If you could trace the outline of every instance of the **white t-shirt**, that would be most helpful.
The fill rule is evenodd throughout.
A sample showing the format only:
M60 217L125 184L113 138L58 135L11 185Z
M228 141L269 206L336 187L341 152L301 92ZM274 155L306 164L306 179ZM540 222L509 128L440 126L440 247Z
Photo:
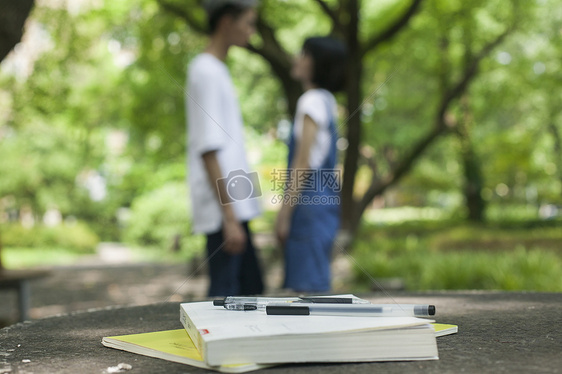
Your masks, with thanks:
M228 69L222 61L207 53L202 53L193 59L188 68L186 103L188 135L188 176L192 205L193 232L210 234L216 232L222 227L222 213L216 192L216 181L210 182L202 158L203 153L217 150L217 158L224 178L228 177L230 173L242 170L244 174L249 172L244 145L243 123L238 102ZM232 206L236 217L241 221L247 221L260 214L260 206L255 198L233 200ZM243 194L237 196L247 196Z
M309 154L309 168L320 168L328 154L331 146L330 119L336 117L336 101L333 95L328 91L324 89L309 89L298 99L294 127L294 132L297 143L302 138L303 126L305 115L308 115L318 126L316 137Z

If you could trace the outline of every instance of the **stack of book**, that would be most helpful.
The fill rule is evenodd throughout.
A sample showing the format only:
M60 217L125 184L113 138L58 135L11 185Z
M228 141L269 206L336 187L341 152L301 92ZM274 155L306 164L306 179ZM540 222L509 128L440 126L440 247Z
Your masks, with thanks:
M323 300L319 303L318 298L298 299L256 299L241 303L228 298L221 302L180 303L180 321L185 329L122 336L106 337L102 340L103 345L109 347L195 366L230 373L244 372L285 363L324 362L359 362L421 360L438 360L436 337L456 332L457 326L436 324L433 320L415 317L419 315L429 316L434 313L435 307L402 305L373 305L352 295L338 295Z

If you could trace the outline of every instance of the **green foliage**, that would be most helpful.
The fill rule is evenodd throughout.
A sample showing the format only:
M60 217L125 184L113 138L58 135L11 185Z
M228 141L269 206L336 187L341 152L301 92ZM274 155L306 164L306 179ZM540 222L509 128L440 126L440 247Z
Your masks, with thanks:
M51 227L40 225L36 225L30 228L24 227L18 224L4 224L0 227L1 231L3 247L9 248L22 248L33 249L39 253L46 248L56 248L63 249L79 253L93 253L99 241L98 237L84 222L77 222L73 223L66 223Z
M185 170L185 125L184 88L187 63L205 47L206 37L186 25L186 21L166 11L154 0L112 2L107 0L74 8L43 3L36 5L29 23L37 26L40 46L32 54L30 70L2 68L0 75L0 210L14 212L30 206L37 217L53 207L88 224L103 240L120 240L122 233L116 213L132 206L133 213L126 237L138 244L170 248L170 237L179 232L188 248L199 246L201 239L189 236L189 219L183 209ZM363 126L362 148L383 176L433 125L441 91L460 76L472 56L512 24L516 30L481 65L478 75L465 97L471 114L471 143L482 164L485 185L481 195L490 204L486 215L491 222L536 219L539 204L562 204L562 156L560 149L562 126L559 75L562 56L560 27L561 9L555 0L494 2L449 0L425 0L416 16L399 34L364 57L363 92L366 99L361 111ZM240 98L252 167L259 172L265 199L273 168L285 167L286 147L274 138L278 121L289 117L280 83L264 59L243 49L234 48L228 62ZM453 136L444 136L419 158L410 174L385 193L386 205L426 206L433 218L463 217L463 172L460 143ZM262 0L261 14L286 50L296 54L306 36L330 33L331 21L314 0ZM361 42L381 31L410 5L410 0L361 1ZM87 173L96 171L107 181L107 197L102 201L92 201L80 180ZM108 145L109 135L119 129L127 138L125 149L116 150ZM358 177L358 190L364 191L371 182L371 169L362 163ZM200 21L203 14L196 0L176 3ZM409 241L393 247L421 245L426 240L406 232ZM458 119L464 110L456 103L449 114ZM507 234L501 237L509 246L513 242ZM332 0L325 2L337 9L338 1ZM174 204L172 196L178 196L182 203ZM259 35L252 41L260 45ZM345 133L345 121L339 133Z
M320 10L319 6L313 1L291 0L282 1L274 0L262 0L261 13L268 24L272 25L276 32L277 37L286 49L291 53L298 53L305 38L311 36L324 35L329 33L331 24L328 18Z
M54 205L66 213L71 211L71 199L81 193L75 184L76 175L81 166L79 162L81 152L75 145L73 137L68 133L58 128L51 128L44 124L36 124L14 132L5 138L0 149L0 176L0 196L11 196L15 200L13 208L19 208L24 205L31 205L36 211L43 212ZM55 148L59 152L52 152Z
M170 250L174 244L175 237L179 236L182 248L186 249L188 254L192 255L201 249L201 241L191 235L190 218L188 214L188 203L185 183L175 182L168 182L159 188L141 195L134 200L131 209L130 216L127 221L124 236L125 240L134 245L154 247L160 251L165 250Z
M52 7L39 5L34 8L32 18L39 31L34 34L40 45L36 51L26 57L32 69L26 71L25 64L16 69L15 75L11 76L4 70L0 76L0 92L11 98L11 105L6 109L9 115L0 119L0 198L5 198L2 208L15 212L28 207L39 217L48 209L58 209L64 217L72 217L89 222L94 229L107 240L116 238L115 211L120 204L110 197L102 202L91 201L84 184L84 177L94 171L103 176L103 163L106 157L106 137L113 127L118 125L119 91L115 89L116 79L120 69L116 67L107 47L107 39L103 37L106 27L111 21L100 17L99 12L82 9L76 12L69 12L63 7Z
M230 54L228 63L239 97L244 98L240 103L242 113L245 125L252 131L260 135L254 138L263 138L264 134L273 134L279 121L287 117L286 108L286 104L281 91L280 82L274 78L269 67L263 59L240 48L234 48Z
M526 290L552 292L562 291L559 280L562 275L562 232L560 222L537 222L537 225L483 226L458 225L452 222L433 222L422 224L418 223L402 224L385 227L366 227L360 235L353 253L356 262L361 264L361 268L355 268L355 274L358 284L371 287L370 277L378 278L397 277L404 279L406 286L409 290L450 289L481 289Z
M483 196L488 203L560 203L562 186L557 178L562 159L555 145L560 136L546 130L549 122L560 130L560 117L552 114L552 108L560 107L559 85L546 89L556 78L560 62L559 35L551 30L560 30L556 20L561 11L554 1L530 2L507 2L501 7L492 2L476 1L469 2L430 0L423 3L421 11L397 37L365 58L364 92L366 96L376 93L363 107L364 143L370 147L377 170L383 174L402 155L408 152L434 123L438 99L443 89L457 80L472 58L488 43L510 26L515 26L515 30L482 64L465 97L470 112L471 140L476 154L482 161L484 184ZM459 195L464 180L460 144L450 135L435 144L420 157L411 173L390 191L390 204L436 205L432 195ZM386 15L400 10L407 2L363 4L366 19L380 20L365 23L364 27L376 33ZM450 114L462 119L463 109L456 102ZM454 196L448 208L462 209L462 202Z

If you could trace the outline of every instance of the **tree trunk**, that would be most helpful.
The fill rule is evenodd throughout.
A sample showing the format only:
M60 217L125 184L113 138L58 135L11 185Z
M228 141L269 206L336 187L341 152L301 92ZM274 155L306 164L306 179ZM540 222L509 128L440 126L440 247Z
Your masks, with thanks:
M468 220L472 222L483 222L486 205L486 203L482 197L482 190L484 186L483 177L483 173L481 169L481 163L474 149L470 133L470 129L472 122L472 117L469 105L468 95L464 95L461 99L461 105L463 113L463 118L457 125L457 132L461 145L461 153L464 175L464 181L463 192L465 199L465 204L468 211Z
M23 34L23 27L33 5L33 0L4 0L0 2L0 61L2 61L19 41L20 41Z
M551 117L550 121L548 125L548 130L551 134L553 138L553 153L555 160L555 164L557 168L558 174L558 178L562 183L562 139L560 135L560 132L555 122L556 111L552 110L551 113Z
M483 222L486 204L481 194L483 186L483 181L481 165L477 156L474 152L470 138L465 138L460 141L466 143L462 148L462 154L464 173L464 183L463 192L464 194L466 207L468 211L468 220L474 222Z
M342 218L341 230L351 233L355 231L355 227L356 204L353 194L354 190L356 173L358 168L359 154L359 148L361 136L361 117L357 110L360 106L361 102L361 78L363 69L361 52L358 39L359 11L357 0L352 0L347 2L345 11L350 18L345 31L345 37L348 49L349 57L348 73L346 91L347 95L347 111L350 116L345 124L347 127L347 135L348 146L345 154L343 179L341 196Z
M0 2L0 61L2 61L20 40L23 35L23 28L25 21L29 15L33 5L33 0L9 0ZM0 272L4 269L2 261L2 248L1 231L0 233Z
M4 268L2 260L2 246L1 229L0 232L0 271L1 273Z

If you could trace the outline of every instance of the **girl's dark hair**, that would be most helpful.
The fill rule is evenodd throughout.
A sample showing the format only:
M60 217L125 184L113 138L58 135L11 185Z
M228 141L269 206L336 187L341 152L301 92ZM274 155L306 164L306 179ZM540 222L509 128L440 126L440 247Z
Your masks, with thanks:
M208 32L212 35L216 30L218 26L220 20L225 16L230 16L235 19L241 15L247 10L251 8L233 4L226 4L215 11L209 15L208 20Z
M347 58L347 50L344 44L340 41L331 37L312 37L305 40L302 50L304 54L310 56L313 61L312 83L331 92L335 92L343 90L345 85Z

